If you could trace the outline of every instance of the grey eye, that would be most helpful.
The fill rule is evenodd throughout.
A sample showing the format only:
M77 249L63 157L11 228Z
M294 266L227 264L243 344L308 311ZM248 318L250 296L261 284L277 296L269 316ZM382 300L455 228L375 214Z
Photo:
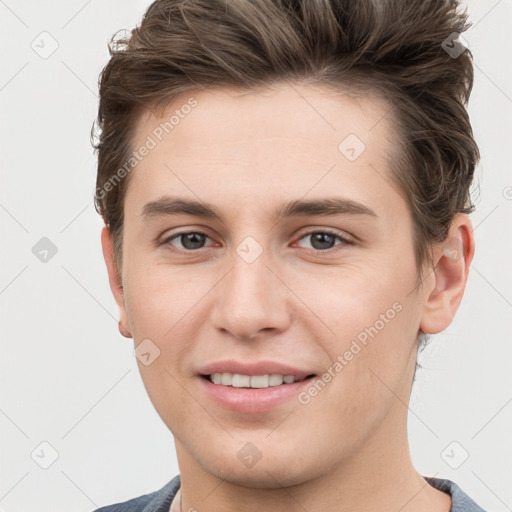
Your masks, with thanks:
M313 250L324 251L331 249L333 249L336 245L340 245L349 244L350 242L339 235L328 231L323 231L319 230L310 232L302 236L300 240L309 239ZM336 239L340 240L342 242L339 244L335 243Z
M182 247L178 246L179 249L191 250L198 249L203 247L208 236L206 234L199 232L187 232L185 233L180 233L173 236L167 240L167 243L170 243L175 240L179 240Z

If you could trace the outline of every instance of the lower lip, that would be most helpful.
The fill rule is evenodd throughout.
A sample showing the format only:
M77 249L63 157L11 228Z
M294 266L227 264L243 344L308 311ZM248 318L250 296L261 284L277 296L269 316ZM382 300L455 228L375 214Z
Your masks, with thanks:
M310 385L314 377L306 379L302 381L265 388L240 388L218 384L214 384L207 379L200 376L199 379L206 392L214 401L227 409L238 412L247 413L261 413L269 411L298 395L302 389Z

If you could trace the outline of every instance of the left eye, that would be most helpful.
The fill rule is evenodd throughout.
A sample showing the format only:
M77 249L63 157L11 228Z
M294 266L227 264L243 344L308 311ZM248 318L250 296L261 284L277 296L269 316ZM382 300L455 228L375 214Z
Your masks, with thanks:
M335 240L337 239L341 241L341 244L336 245L348 245L353 243L351 241L335 233L328 231L314 231L306 234L301 237L300 241L309 237L314 250L323 251L331 249L335 246Z

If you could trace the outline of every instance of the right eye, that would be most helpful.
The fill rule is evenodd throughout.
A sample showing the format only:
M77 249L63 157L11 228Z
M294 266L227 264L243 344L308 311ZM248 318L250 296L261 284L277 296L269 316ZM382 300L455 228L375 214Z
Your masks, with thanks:
M162 241L162 245L168 244L175 247L173 241L177 239L182 246L176 249L183 252L190 252L203 247L206 239L210 238L204 233L197 231L189 231L187 232L182 232L178 233L166 238Z

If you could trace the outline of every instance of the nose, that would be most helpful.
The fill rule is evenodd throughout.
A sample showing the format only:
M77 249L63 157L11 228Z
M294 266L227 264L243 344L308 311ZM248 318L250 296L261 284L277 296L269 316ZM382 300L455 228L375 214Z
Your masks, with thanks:
M246 341L251 340L263 333L267 335L285 331L289 325L290 317L287 288L280 277L278 271L270 266L264 251L255 261L250 262L234 250L230 260L231 265L230 270L215 288L216 292L213 304L212 321L217 329L229 333L237 339Z

